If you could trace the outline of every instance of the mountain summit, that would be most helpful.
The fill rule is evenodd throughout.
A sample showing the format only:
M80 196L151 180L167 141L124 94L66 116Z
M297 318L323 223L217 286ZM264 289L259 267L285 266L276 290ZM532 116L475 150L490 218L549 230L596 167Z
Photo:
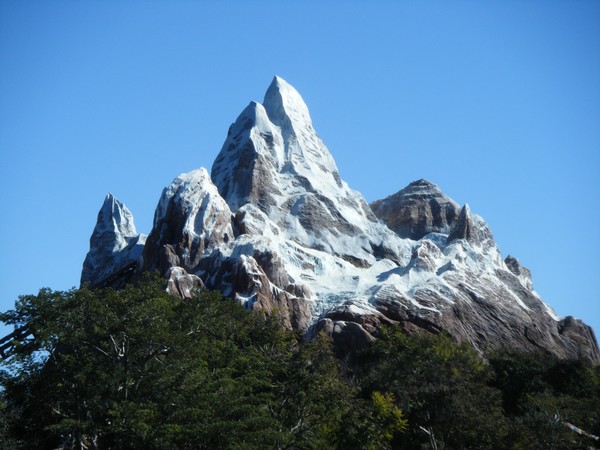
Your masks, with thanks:
M212 167L211 178L232 212L243 216L245 222L250 221L260 213L268 217L278 236L307 248L323 251L362 266L374 264L373 247L384 247L386 241L396 246L388 252L399 260L401 253L411 252L408 246L396 239L387 227L379 222L359 193L350 189L340 178L336 165L329 151L313 129L308 109L297 91L281 78L275 77L265 96L263 105L252 101L242 112L230 129L226 140Z
M333 158L314 129L307 106L295 88L279 77L274 77L262 103L250 102L230 127L226 139L209 175L204 168L180 175L163 192L156 210L153 228L146 241L137 235L130 214L122 204L105 203L100 213L82 275L82 283L119 286L146 270L157 270L169 281L168 290L185 298L196 288L216 289L244 304L249 309L279 315L286 326L313 335L319 332L329 333L340 350L351 350L364 345L374 338L382 324L396 323L408 331L424 329L434 332L443 331L482 350L512 347L524 350L542 349L563 358L583 358L599 362L600 354L592 329L577 319L559 319L533 289L530 273L512 256L503 259L487 224L466 205L461 207L432 183L420 179L387 198L368 205L361 194L351 189L341 178ZM124 264L137 269L123 271Z

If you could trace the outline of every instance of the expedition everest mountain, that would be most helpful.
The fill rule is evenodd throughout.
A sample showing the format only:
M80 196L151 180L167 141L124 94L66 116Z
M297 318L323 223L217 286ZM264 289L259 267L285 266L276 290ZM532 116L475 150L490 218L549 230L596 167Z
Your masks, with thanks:
M340 177L335 162L313 127L309 112L298 92L281 78L275 77L262 103L250 102L230 128L225 142L209 173L204 167L179 176L162 192L154 217L153 228L148 236L137 233L130 210L110 194L105 199L90 241L90 250L84 262L81 282L96 286L121 287L144 271L157 271L168 280L168 291L186 298L197 288L215 289L245 305L246 309L280 315L285 326L313 335L321 331L331 335L340 350L357 349L373 339L382 324L397 323L409 332L419 329L447 332L459 341L467 341L480 350L514 347L523 350L542 349L563 358L583 358L599 362L600 354L592 329L580 321L569 317L560 320L533 289L530 273L514 257L503 258L486 223L466 206L459 206L432 183L420 179L390 197L368 205L361 194L351 189Z

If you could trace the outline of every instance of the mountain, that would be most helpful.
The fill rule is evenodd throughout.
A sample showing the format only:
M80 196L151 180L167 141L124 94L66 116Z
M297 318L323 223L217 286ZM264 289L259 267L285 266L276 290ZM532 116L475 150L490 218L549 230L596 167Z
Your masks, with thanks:
M313 335L321 331L330 334L341 351L356 349L373 340L382 324L396 323L409 332L422 328L434 332L444 331L481 351L509 347L525 350L543 350L563 358L582 358L599 362L600 354L592 329L577 319L559 318L534 292L530 273L513 257L503 258L486 223L466 205L458 205L431 182L419 180L387 198L368 205L361 194L351 189L341 178L333 158L313 128L309 112L299 93L283 79L275 76L262 103L250 102L230 128L210 173L202 168L179 176L162 192L147 241L136 233L130 212L115 199L106 200L100 213L82 275L82 282L119 287L145 270L158 270L168 281L168 290L185 298L196 288L216 289L244 304L246 309L279 315L285 326Z

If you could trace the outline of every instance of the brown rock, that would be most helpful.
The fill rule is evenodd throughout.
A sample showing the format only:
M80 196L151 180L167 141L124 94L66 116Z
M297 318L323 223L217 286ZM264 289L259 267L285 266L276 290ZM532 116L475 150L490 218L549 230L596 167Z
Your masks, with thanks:
M454 225L448 237L447 242L449 243L457 239L463 239L469 242L474 243L479 242L479 236L468 205L464 205L461 210L458 219Z
M244 304L247 309L257 312L259 311L269 316L277 314L285 328L306 331L310 325L312 317L311 308L311 303L308 299L295 296L273 284L263 269L253 257L243 255L239 260L229 262L232 271L231 286L232 290L231 296Z
M335 351L341 355L348 354L363 349L369 345L375 338L359 324L355 322L349 322L338 320L333 320L329 318L324 318L319 321L315 327L314 334L324 333L332 338Z
M188 274L182 267L170 267L164 276L167 278L167 290L170 294L175 295L183 299L192 297L195 291L199 290L204 288L204 284L198 276L192 274Z
M158 270L164 277L171 267L181 267L190 275L198 272L200 262L206 252L215 246L233 239L234 233L231 225L232 214L225 202L221 199L206 170L201 169L177 177L163 192L155 214L154 226L146 241L143 256L144 265L143 270Z
M422 179L411 183L404 189L384 199L373 202L370 206L376 216L381 220L393 231L401 237L417 240L432 232L448 233L457 221L460 210L460 206L447 196L434 184Z

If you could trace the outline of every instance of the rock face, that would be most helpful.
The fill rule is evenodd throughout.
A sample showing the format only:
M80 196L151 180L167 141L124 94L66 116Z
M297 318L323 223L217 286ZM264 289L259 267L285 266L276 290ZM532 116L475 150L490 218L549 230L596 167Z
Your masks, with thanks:
M204 168L180 175L163 192L156 210L153 227L142 252L143 238L136 233L130 213L119 203L107 200L100 213L81 280L118 286L123 283L122 267L137 267L136 275L145 270L158 270L168 281L168 291L185 298L201 287L216 289L242 303L248 309L278 316L286 327L313 335L321 331L331 335L339 351L351 351L369 344L383 324L398 324L409 332L422 329L434 332L444 331L482 351L507 347L529 350L541 349L564 358L580 357L599 362L600 355L592 329L574 318L559 319L534 291L529 271L511 257L503 259L487 224L466 206L461 207L432 183L420 179L386 199L367 205L363 197L341 180L333 158L316 133L307 108L297 91L281 78L275 77L262 103L251 102L233 124L209 174Z
M411 183L399 192L384 199L373 202L370 206L376 216L382 220L400 237L418 240L432 232L449 233L458 219L461 210L460 206L447 196L434 184L426 180L421 179Z
M169 282L169 291L180 295L189 296L194 288L203 287L203 281L196 275L201 260L205 254L221 243L226 243L234 237L231 221L232 215L227 205L219 195L206 170L202 168L177 177L168 188L164 189L155 213L153 228L147 240L143 255L143 270L158 270Z
M464 205L461 210L458 219L454 225L446 241L450 243L458 239L463 239L471 243L479 243L479 235L474 222L468 205Z
M526 286L528 290L533 290L533 287L531 273L529 269L521 265L518 259L510 255L505 258L505 263L507 267L513 274L517 276L522 283Z

